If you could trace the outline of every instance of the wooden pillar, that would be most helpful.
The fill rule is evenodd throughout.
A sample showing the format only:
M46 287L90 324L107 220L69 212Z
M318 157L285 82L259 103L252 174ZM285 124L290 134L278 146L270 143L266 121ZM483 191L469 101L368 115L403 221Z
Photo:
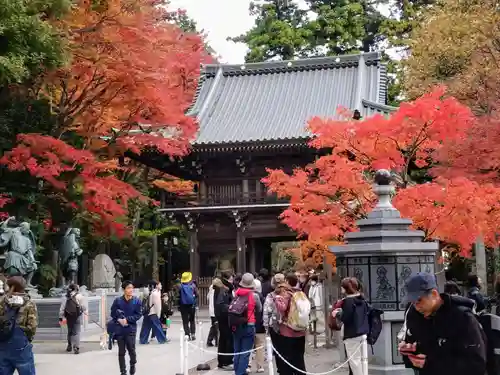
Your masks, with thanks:
M158 237L157 235L153 235L151 239L152 243L152 251L151 255L152 269L152 279L156 281L160 280L159 279L159 273L158 252Z
M255 240L251 239L249 243L250 249L250 264L249 266L250 272L254 273L257 271L256 268L257 261L256 256L256 251Z
M237 228L237 232L236 243L237 247L236 268L236 272L241 273L247 272L246 265L246 251L245 236L243 231L241 227Z
M249 182L247 178L243 179L242 184L243 196L243 200L245 203L248 202L249 198Z
M194 275L192 276L198 277L199 275L199 258L198 247L197 230L193 229L189 231L190 258L190 272Z

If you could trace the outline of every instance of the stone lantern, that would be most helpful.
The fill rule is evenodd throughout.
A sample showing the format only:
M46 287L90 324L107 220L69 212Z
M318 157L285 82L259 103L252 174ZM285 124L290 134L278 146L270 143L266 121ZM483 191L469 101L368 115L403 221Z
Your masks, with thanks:
M406 305L404 285L407 279L413 274L419 272L434 273L438 242L423 242L424 232L410 229L413 220L403 218L391 202L395 189L391 182L390 171L380 169L376 174L373 190L378 197L378 203L365 219L357 221L359 231L345 234L346 245L329 247L337 259L337 272L340 278L347 277L355 277L361 281L364 295L373 307L383 310L383 330L374 348L369 360L370 375L391 373L391 375L412 374L412 371L404 368L402 359L397 350L397 335L403 324Z

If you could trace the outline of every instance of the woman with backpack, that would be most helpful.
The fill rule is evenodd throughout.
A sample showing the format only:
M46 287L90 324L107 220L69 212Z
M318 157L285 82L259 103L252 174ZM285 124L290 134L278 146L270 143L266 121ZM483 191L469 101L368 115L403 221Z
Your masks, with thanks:
M280 353L283 353L282 344L282 337L279 333L279 322L281 321L281 317L278 312L274 301L276 296L276 290L280 290L277 288L285 283L285 276L281 273L277 273L272 278L271 283L272 291L266 296L263 308L263 325L272 342L273 347ZM276 367L278 374L284 374L283 367L284 369L284 363L280 356L275 356Z
M255 339L257 318L259 313L262 309L262 306L259 295L253 290L255 289L254 276L250 273L245 273L242 277L238 288L235 293L235 297L228 309L228 317L229 325L233 332L234 354L234 367L235 375L246 375L249 363L250 353L254 345Z
M83 299L83 297L79 292L79 288L77 284L73 283L68 286L66 295L63 299L60 308L59 317L60 325L65 319L67 328L67 346L66 351L69 352L73 351L75 355L80 353L80 336L82 321L82 315L86 309Z
M280 375L303 375L301 371L306 372L304 355L305 349L306 335L309 323L310 305L309 299L301 289L298 278L295 274L289 274L286 278L286 284L282 284L277 287L274 301L278 313L282 318L279 324L279 331L281 346L281 352L278 353L283 357L284 361Z
M347 357L349 360L349 373L353 375L363 375L363 371L361 357L360 343L362 342L363 336L367 336L370 330L369 325L369 305L363 296L359 291L359 283L355 277L346 277L341 282L341 291L345 296L336 306L337 308L332 312L332 316L339 318L343 325L343 340L345 347Z

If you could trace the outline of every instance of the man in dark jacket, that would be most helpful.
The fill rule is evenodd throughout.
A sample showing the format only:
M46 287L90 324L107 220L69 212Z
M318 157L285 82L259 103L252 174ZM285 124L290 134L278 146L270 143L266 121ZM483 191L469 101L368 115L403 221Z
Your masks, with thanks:
M404 334L404 341L399 344L399 350L403 356L406 367L418 370L418 375L443 375L447 374L460 375L484 375L486 370L486 345L482 328L472 312L473 302L463 297L439 294L437 287L435 276L427 273L418 273L410 278L405 286L408 300L411 304L406 317L406 330Z
M231 271L224 271L219 283L214 284L214 310L219 329L218 356L218 367L227 370L232 370L233 361L233 357L225 354L234 352L233 341L233 335L228 320L228 309L233 297L233 277Z
M134 286L131 281L123 281L122 286L124 291L124 295L115 299L111 307L111 318L116 324L117 328L114 332L114 336L118 343L118 356L121 375L127 375L125 357L127 350L130 358L130 375L136 374L136 344L137 322L142 316L142 305L140 299L133 296Z
M267 296L270 293L275 290L272 288L271 281L271 276L266 268L262 268L259 272L259 278L261 282L262 293L261 291L261 293L264 300Z

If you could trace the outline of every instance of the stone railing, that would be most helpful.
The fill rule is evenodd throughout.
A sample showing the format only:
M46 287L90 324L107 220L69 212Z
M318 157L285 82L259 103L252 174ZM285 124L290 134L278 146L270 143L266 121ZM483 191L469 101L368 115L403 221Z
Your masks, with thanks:
M112 292L105 290L97 290L96 292L83 297L87 313L83 315L82 328L82 335L89 334L99 334L106 326L107 320L109 319L110 309L114 299L123 294L120 292ZM59 311L65 297L59 298L42 298L33 300L36 304L38 312L38 318L39 322L35 341L56 340L65 340L66 330L62 328L59 323ZM135 295L140 296L143 290L137 290Z

